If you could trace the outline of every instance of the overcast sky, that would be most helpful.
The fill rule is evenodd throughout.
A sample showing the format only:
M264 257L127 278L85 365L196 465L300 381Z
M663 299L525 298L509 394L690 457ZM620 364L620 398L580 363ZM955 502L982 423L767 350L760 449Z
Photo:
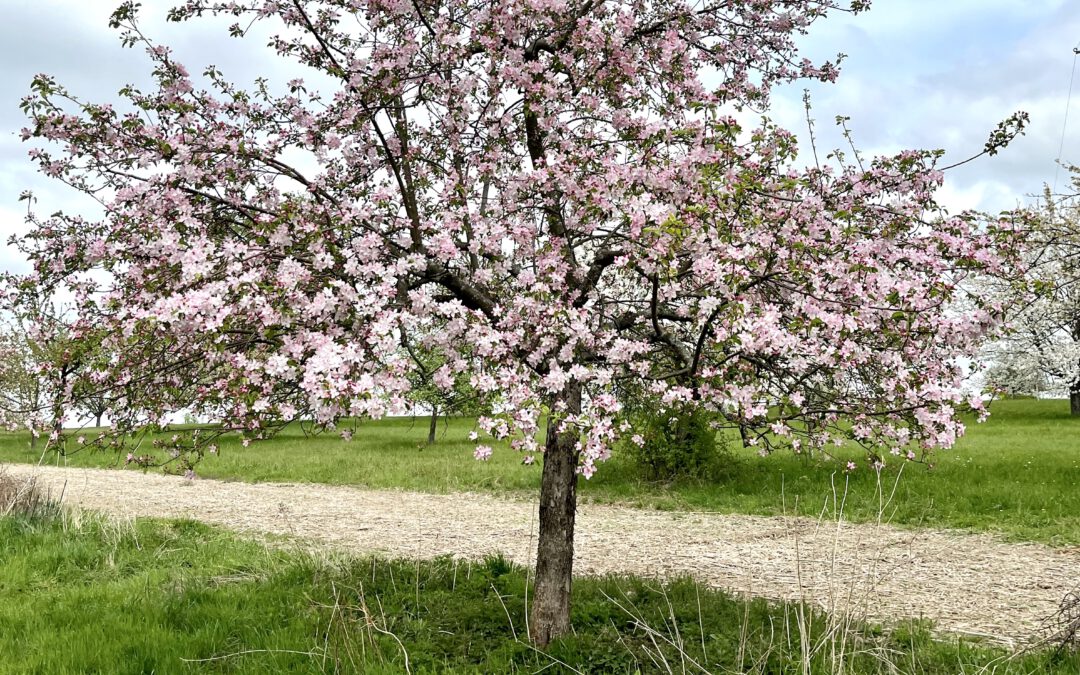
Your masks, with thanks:
M997 156L983 159L950 172L941 199L952 209L998 210L1022 204L1045 183L1053 183L1074 60L1073 48L1080 45L1080 3L1075 0L876 0L871 11L854 17L842 14L818 24L802 43L806 56L819 61L843 51L847 55L838 84L812 86L813 113L820 149L828 150L843 143L832 120L838 115L848 116L859 148L867 153L892 152L906 148L944 148L950 163L979 152L995 124L1018 109L1031 113L1030 131ZM24 205L17 202L21 191L34 191L39 211L78 210L84 205L61 187L37 177L17 133L26 124L18 105L35 73L49 73L87 100L112 101L123 84L146 82L147 62L139 50L122 49L107 20L118 0L0 0L0 237L23 230ZM283 79L293 76L260 49L266 40L238 41L225 35L226 21L198 21L177 26L162 21L171 1L143 0L144 27L156 41L171 45L193 74L212 63L242 82L259 75ZM801 84L781 90L775 97L772 118L806 138ZM1078 73L1062 153L1064 161L1080 163L1080 77ZM9 250L0 250L0 268L20 269L23 263ZM1060 187L1066 183L1064 172L1057 179Z

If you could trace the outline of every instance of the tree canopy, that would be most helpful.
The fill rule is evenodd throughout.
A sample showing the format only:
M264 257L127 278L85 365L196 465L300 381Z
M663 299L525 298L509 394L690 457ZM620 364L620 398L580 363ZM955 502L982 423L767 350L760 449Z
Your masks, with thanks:
M1051 194L1048 188L1041 201L1025 213L1026 221L1022 284L990 278L983 280L978 292L1008 308L1008 332L984 347L983 357L992 364L986 375L987 386L1008 394L1066 396L1070 398L1073 415L1080 415L1080 205L1077 194ZM1075 178L1074 186L1080 189L1080 178ZM1080 172L1080 168L1073 167L1074 176Z

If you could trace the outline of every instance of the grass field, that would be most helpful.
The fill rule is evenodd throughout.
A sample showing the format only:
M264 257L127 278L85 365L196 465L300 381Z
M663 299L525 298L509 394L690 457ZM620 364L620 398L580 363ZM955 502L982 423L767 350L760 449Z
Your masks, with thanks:
M650 508L770 514L795 511L816 516L834 492L847 490L846 515L853 520L883 520L902 525L965 528L996 532L1010 539L1038 541L1056 545L1080 545L1080 419L1070 418L1067 401L1009 400L993 403L993 416L984 424L969 423L969 431L954 450L939 452L934 469L893 459L879 477L862 462L856 472L844 474L840 463L778 453L763 459L740 449L721 476L711 481L688 480L654 484L641 479L634 467L617 455L581 486L582 499L625 503ZM440 425L438 444L426 447L426 420L390 419L363 423L350 443L330 435L308 437L294 425L272 440L243 447L236 440L222 442L220 455L207 457L198 468L201 476L252 481L318 482L427 491L481 491L535 495L541 467L521 465L519 456L509 450L497 451L489 462L474 462L467 434L474 428L472 419L454 419ZM117 454L83 450L68 457L47 456L45 461L80 466L120 466ZM0 436L0 461L37 461L40 455L30 452L25 436Z
M317 558L292 548L271 548L192 521L109 522L86 514L0 516L0 673L266 673L434 673L651 673L655 672L824 673L1080 673L1080 656L1047 652L1013 655L969 641L935 642L924 625L901 626L889 633L858 623L840 625L804 607L743 600L681 580L662 585L634 578L582 579L575 584L574 634L540 653L525 643L526 576L498 557L474 564L443 559L428 562Z

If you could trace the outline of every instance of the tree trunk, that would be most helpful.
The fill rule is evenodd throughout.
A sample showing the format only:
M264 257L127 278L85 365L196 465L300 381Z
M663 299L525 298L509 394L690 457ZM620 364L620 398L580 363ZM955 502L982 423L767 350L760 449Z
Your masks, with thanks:
M554 639L569 632L570 620L574 527L576 507L577 459L576 445L578 438L574 432L559 432L549 416L547 429L539 507L539 528L534 597L531 613L530 636L537 647L544 648ZM568 413L575 414L581 411L581 386L572 382L564 396Z
M438 409L437 405L433 404L430 419L429 429L427 441L427 445L433 445L436 440L436 436L438 417Z
M102 418L103 414L101 413L97 413L96 416L95 428L101 428L102 424Z
M1070 402L1071 414L1074 416L1080 416L1080 375L1079 373L1070 386ZM1072 330L1072 336L1074 344L1080 343L1080 316L1075 316L1073 321Z

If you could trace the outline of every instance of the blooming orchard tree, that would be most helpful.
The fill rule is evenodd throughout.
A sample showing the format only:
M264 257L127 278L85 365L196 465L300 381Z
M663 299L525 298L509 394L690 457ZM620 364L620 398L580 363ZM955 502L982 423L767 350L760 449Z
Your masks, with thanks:
M767 105L771 86L799 78L834 79L836 67L798 59L792 39L838 4L833 0L483 0L251 0L215 3L191 0L170 14L176 21L216 12L242 17L232 33L242 37L250 20L275 21L283 27L271 48L336 83L241 90L212 67L199 80L139 30L134 5L121 6L112 19L129 45L145 45L158 84L150 91L125 88L122 107L87 102L42 75L24 105L33 122L24 134L53 142L33 152L43 171L102 199L106 215L97 221L64 215L37 222L22 244L36 266L36 284L72 288L82 306L79 330L104 330L112 359L94 366L97 379L118 389L110 415L119 431L160 419L182 404L258 439L282 420L305 418L329 427L342 417L375 417L405 409L412 369L401 335L426 335L425 348L445 359L447 388L454 373L472 369L471 387L499 398L496 412L479 420L484 433L543 463L532 638L541 645L568 630L577 478L592 476L620 434L634 434L620 417L619 384L634 381L660 405L703 407L743 427L763 449L855 442L876 453L949 446L963 429L952 413L962 400L954 357L968 353L996 320L987 308L956 317L944 311L968 270L1001 267L1011 231L967 218L941 218L932 195L941 182L934 152L907 152L861 165L795 170L792 134L768 125L745 131L728 113ZM1002 127L997 144L1016 131Z
M71 362L72 344L61 316L53 304L30 291L21 293L10 290L0 298L0 307L3 311L3 320L0 324L0 424L11 430L21 429L30 431L30 449L36 449L40 438L44 436L54 440L59 436L65 401L70 398L69 388L76 378Z
M993 363L985 376L988 386L1010 393L1069 396L1072 415L1080 415L1080 206L1075 195L1057 196L1046 194L1041 208L1035 209L1029 216L1024 261L1025 285L1005 283L998 279L982 279L984 295L995 295L1011 310L1006 335L986 346L982 356ZM1074 184L1080 189L1080 178Z
M423 343L429 341L421 335L421 340L415 341L407 334L402 334L402 345L412 361L409 367L410 373L409 399L414 403L426 407L429 418L427 445L436 443L439 416L468 415L475 416L489 412L491 408L491 402L472 386L473 370L460 368L464 364L460 354L456 355L457 368L452 367L447 358L426 348Z
M410 414L416 415L417 407L426 412L429 419L427 445L436 443L439 418L457 415L474 417L489 414L492 410L494 391L480 391L473 385L475 374L479 369L471 364L477 359L469 356L464 347L449 355L442 349L443 339L430 331L423 332L403 331L401 335L401 348L408 357L409 384L407 397L414 407Z

